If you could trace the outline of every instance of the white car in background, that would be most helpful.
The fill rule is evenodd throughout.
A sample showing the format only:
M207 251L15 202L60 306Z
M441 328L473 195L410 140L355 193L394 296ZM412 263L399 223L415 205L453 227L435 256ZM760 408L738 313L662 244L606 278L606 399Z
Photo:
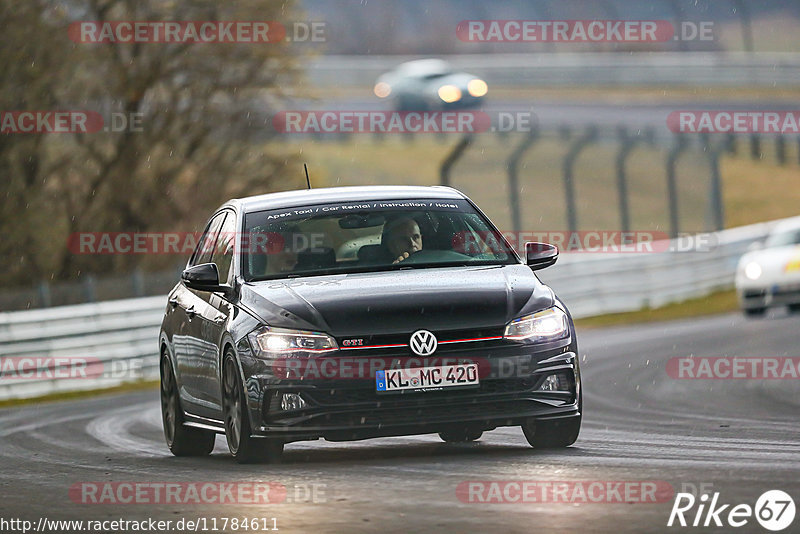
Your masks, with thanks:
M487 83L477 76L464 72L455 70L453 66L441 59L430 58L411 61L399 65L395 69L380 76L374 87L375 96L392 102L394 109L398 111L440 111L458 109L470 109L478 107L482 104L488 91Z
M779 222L773 229L761 248L746 253L739 261L735 281L740 306L747 316L762 316L768 308L786 305L793 312L800 312L800 216Z

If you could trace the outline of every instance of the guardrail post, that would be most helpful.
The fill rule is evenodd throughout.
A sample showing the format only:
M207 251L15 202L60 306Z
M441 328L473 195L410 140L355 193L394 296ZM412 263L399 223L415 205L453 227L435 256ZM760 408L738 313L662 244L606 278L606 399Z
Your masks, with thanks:
M450 172L452 167L460 158L471 143L472 141L472 134L465 134L443 161L440 167L440 185L446 186L450 186Z
M625 164L628 156L636 144L636 140L628 134L626 127L621 125L617 130L621 145L616 158L616 171L617 177L618 199L620 214L620 227L623 232L628 232L630 229L630 219L628 203L627 180Z
M707 153L709 160L710 173L709 194L709 203L712 221L713 230L718 231L724 229L724 209L722 195L722 187L719 166L719 153L725 148L724 145L720 147L713 146L710 135L704 132L701 136L701 142L703 146L703 150Z
M783 166L786 165L787 160L786 153L786 147L785 140L784 136L779 134L776 138L775 141L776 158L779 165Z
M744 51L749 52L754 52L754 44L751 19L747 4L746 4L745 0L735 0L735 5L740 17L742 33L743 47Z
M145 295L144 280L142 271L138 267L131 273L131 281L133 292L136 297L141 297Z
M576 206L574 187L574 164L583 149L597 139L597 126L591 125L585 130L584 134L575 139L570 146L564 158L563 167L563 173L567 215L567 224L569 232L576 232L578 224L577 205Z
M761 159L761 146L759 134L753 132L750 136L750 151L752 159Z
M509 157L506 164L508 176L509 192L509 202L511 209L511 217L513 230L516 232L522 232L522 220L519 195L520 189L518 175L519 163L522 157L538 139L538 128L534 127L529 131L525 137L512 152Z
M738 151L738 146L736 140L736 134L731 133L726 134L725 149L728 153L736 155Z
M621 145L616 158L616 169L619 207L620 211L621 229L626 232L630 231L630 219L627 184L626 161L632 151L643 138L639 136L630 136L625 125L620 125L617 130ZM652 130L645 131L644 140L652 145L654 139L654 135Z
M681 134L675 134L675 142L667 154L666 167L667 189L670 226L670 237L674 239L678 237L679 230L677 185L676 174L676 163L680 156L687 149L687 144L685 136Z
M50 287L48 280L42 280L38 286L38 294L41 305L41 307L50 307L52 303Z
M678 36L678 34L681 30L681 24L685 17L685 16L680 5L678 5L678 0L667 0L668 5L671 7L674 14L674 23L675 35ZM677 40L679 50L683 51L688 50L687 42L682 39Z
M89 274L84 277L84 291L86 302L96 302L96 281L93 275Z

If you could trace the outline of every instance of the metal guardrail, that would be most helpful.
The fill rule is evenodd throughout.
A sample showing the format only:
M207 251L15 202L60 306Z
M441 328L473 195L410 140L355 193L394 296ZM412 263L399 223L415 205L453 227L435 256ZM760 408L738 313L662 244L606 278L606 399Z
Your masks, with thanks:
M669 241L676 250L650 253L585 253L563 254L555 266L540 273L541 280L553 288L577 318L617 312L633 311L702 296L718 290L730 289L733 285L738 260L753 242L764 239L778 220L709 234ZM688 245L690 241L712 244L707 250L679 251L680 246ZM662 248L654 242L654 250Z
M52 367L54 359L87 361L86 378L59 378L55 376L32 378L10 378L0 375L0 399L23 398L59 392L103 388L142 378L158 378L158 329L166 306L165 297L159 296L25 311L0 313L0 373L7 362L27 358L30 364L56 372ZM606 313L629 311L699 296L732 286L737 261L751 243L766 236L775 221L708 234L715 245L707 251L609 254L581 253L563 254L555 266L541 272L541 279L553 288L566 303L576 318Z
M652 52L618 53L578 53L459 54L442 56L456 68L485 78L493 85L506 85L529 84L537 86L589 85L678 86L745 86L749 87L796 86L800 84L800 54L792 52L749 53L745 52ZM372 86L377 77L402 63L420 57L400 55L366 56L327 55L314 58L307 67L307 76L311 82L323 86L334 84Z
M69 391L98 389L142 379L158 378L158 331L166 304L164 296L158 296L13 312L0 312L0 399L24 398ZM8 371L12 368L20 371L21 377L9 378Z
M185 265L185 260L173 268L158 272L144 272L137 270L123 274L108 273L98 277L85 273L77 279L55 282L44 278L34 287L3 288L0 294L0 310L12 311L74 305L78 304L162 295L169 291L174 285Z

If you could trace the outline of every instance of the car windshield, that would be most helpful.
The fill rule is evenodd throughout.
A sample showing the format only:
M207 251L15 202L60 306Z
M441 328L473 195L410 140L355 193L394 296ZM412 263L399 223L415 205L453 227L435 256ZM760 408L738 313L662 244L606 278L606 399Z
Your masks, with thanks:
M445 70L441 71L426 73L420 77L425 80L430 80L440 78L451 74L454 72L451 70Z
M242 270L245 281L251 281L311 275L467 265L502 265L520 262L519 258L489 221L464 200L432 200L398 200L353 202L317 205L246 213L241 243Z
M800 228L797 228L790 231L781 232L773 234L767 239L765 246L769 248L795 245L800 243Z

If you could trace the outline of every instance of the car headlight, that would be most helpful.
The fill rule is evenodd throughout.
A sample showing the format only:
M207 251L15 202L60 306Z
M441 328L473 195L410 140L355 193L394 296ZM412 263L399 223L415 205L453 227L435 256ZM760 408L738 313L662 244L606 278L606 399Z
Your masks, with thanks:
M380 98L384 98L388 97L391 93L391 87L388 83L384 82L378 82L374 87L374 94Z
M462 95L461 90L457 87L453 85L442 85L438 90L438 95L442 101L446 103L450 103L455 102L461 99Z
M508 324L505 329L504 338L514 340L527 340L535 342L551 341L567 337L569 333L569 324L566 313L557 307L553 307L536 313L515 319Z
M308 356L313 356L339 350L335 339L325 333L276 328L264 326L250 333L249 338L254 351L260 356L268 358Z
M751 262L746 265L744 269L744 273L747 278L751 280L757 280L762 274L762 267L756 262Z
M476 78L469 82L467 88L470 95L474 97L481 97L487 94L488 90L488 86L485 81Z

